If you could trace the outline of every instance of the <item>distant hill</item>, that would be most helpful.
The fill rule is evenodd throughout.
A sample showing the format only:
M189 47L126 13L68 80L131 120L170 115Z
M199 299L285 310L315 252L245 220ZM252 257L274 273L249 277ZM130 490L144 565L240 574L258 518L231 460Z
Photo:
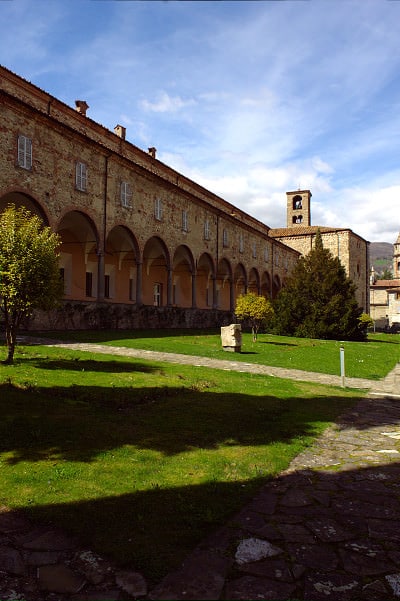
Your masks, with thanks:
M393 244L385 242L370 242L370 265L373 266L376 274L377 275L381 274L385 269L392 271L393 269Z

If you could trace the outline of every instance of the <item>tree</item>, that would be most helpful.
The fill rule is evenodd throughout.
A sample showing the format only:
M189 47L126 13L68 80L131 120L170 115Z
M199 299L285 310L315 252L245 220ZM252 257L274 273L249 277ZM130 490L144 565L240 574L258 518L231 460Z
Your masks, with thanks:
M257 341L257 335L260 327L268 322L273 317L273 311L272 304L264 297L251 292L239 296L236 303L235 314L239 320L247 319L251 324L253 336L253 341Z
M31 316L35 309L47 310L55 306L63 293L63 285L59 272L58 257L59 237L48 227L44 227L40 218L32 214L25 208L17 208L10 204L0 216L0 309L4 316L5 323L6 343L9 353L4 363L13 364L17 333L23 319Z
M385 268L382 273L378 275L377 280L392 280L393 278L393 273L390 269L386 268Z
M274 331L279 334L322 339L353 340L365 340L366 331L359 319L363 310L358 306L355 297L355 287L352 281L346 276L346 272L339 259L331 254L329 250L323 247L321 235L318 229L314 247L307 256L300 258L285 286L280 292L274 302L275 317L274 324Z

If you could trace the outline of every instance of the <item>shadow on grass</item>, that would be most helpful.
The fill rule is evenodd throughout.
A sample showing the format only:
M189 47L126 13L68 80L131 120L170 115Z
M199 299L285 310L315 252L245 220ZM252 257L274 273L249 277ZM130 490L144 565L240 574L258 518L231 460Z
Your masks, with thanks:
M298 599L322 599L314 594L312 574L321 569L321 560L328 551L327 539L315 535L315 525L321 531L321 524L327 523L335 535L338 530L342 536L335 539L335 552L346 558L345 566L350 573L352 599L366 598L360 593L371 581L371 574L379 574L385 583L384 575L397 572L400 561L396 552L389 553L382 568L382 560L377 570L376 549L396 549L400 539L400 504L397 491L400 474L400 463L385 465L336 472L301 470L278 478L278 486L270 486L266 480L258 478L247 482L217 483L133 492L129 494L86 501L26 508L23 513L33 520L64 528L78 537L80 543L115 561L118 565L141 571L152 587L173 570L178 569L190 552L201 542L202 549L217 548L226 561L225 576L233 566L233 557L239 541L251 537L268 538L277 548L284 549L279 568L289 571L301 562L306 568L297 575L298 583L293 585L292 592L306 589ZM257 575L274 574L276 557L263 560L258 572L256 564L250 564L248 573ZM343 568L329 568L326 574L318 574L319 579L326 577L328 584L339 571L343 580ZM308 501L300 505L287 504L284 499L297 494ZM296 527L308 533L308 544L299 545ZM194 568L183 580L174 582L190 587ZM196 563L200 580L206 576L204 568ZM392 599L389 588L386 595L378 598ZM255 598L243 592L241 598ZM244 575L236 568L236 578ZM358 541L353 549L349 540ZM151 598L168 598L157 595ZM191 561L199 562L198 556ZM329 497L329 503L322 501Z
M46 358L33 358L29 359L24 359L23 363L39 369L48 370L61 370L81 372L116 373L142 372L140 373L162 373L162 369L155 367L149 363L128 362L108 360L110 361L97 360L87 360L79 358L73 359L65 359L53 360ZM18 366L18 358L14 363ZM112 355L112 346L110 353Z
M189 387L108 387L79 385L23 388L8 383L0 385L0 452L12 453L7 462L13 465L21 461L63 460L91 462L104 451L130 445L140 449L151 449L169 456L198 448L207 449L218 449L220 445L235 445L256 446L311 437L317 433L320 422L333 421L338 414L358 399L339 396L302 398L278 398L274 396L258 396L241 393L218 393L208 390L209 382L199 382Z

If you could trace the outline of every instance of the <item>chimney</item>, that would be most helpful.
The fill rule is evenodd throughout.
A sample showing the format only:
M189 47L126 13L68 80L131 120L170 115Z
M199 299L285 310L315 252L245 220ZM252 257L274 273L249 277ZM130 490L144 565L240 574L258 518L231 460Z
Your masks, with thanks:
M126 134L126 128L120 125L116 125L114 129L115 134L121 138L121 139L125 140Z
M84 116L86 116L87 108L88 110L89 106L84 100L76 100L75 103L77 112L78 112Z
M156 149L155 147L151 147L149 148L148 149L148 153L154 158L156 158Z

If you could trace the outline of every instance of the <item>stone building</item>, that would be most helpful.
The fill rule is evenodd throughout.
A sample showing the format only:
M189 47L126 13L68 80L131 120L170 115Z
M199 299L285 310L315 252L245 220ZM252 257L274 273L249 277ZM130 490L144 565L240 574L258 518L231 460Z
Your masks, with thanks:
M372 267L370 278L370 313L375 325L376 329L389 329L396 330L400 329L400 233L393 246L393 280L376 280L374 269Z
M369 313L369 243L350 229L341 227L311 226L311 199L312 195L309 190L287 191L287 228L275 228L268 231L271 237L298 251L302 255L307 255L313 247L317 231L320 231L324 248L329 249L334 256L339 258L348 276L356 286L356 298L365 313Z
M60 265L65 291L62 310L37 317L31 327L200 327L220 325L231 322L237 296L246 291L253 291L272 298L276 295L298 259L298 251L271 235L269 227L158 160L155 147L145 151L126 140L126 129L118 124L112 132L89 118L87 102L78 99L74 109L4 67L0 67L0 211L11 203L24 206L37 215L61 237Z

